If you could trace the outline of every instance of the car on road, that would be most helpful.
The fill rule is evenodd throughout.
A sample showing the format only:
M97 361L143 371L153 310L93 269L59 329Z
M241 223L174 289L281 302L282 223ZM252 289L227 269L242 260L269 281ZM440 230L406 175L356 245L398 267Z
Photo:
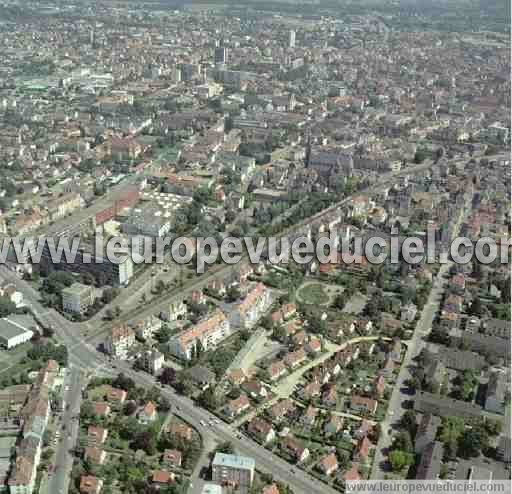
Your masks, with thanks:
M206 427L206 422L203 420L201 420L200 423L201 426Z

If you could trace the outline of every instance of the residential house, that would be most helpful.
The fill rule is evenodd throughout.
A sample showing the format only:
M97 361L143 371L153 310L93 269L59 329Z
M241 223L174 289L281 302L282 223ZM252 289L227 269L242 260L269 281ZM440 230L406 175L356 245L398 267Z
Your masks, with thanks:
M360 412L367 413L374 415L377 409L378 403L377 401L371 398L364 397L356 395L352 395L350 403L350 409Z
M109 403L115 403L123 405L126 400L127 396L127 392L121 389L116 388L109 386L107 390L107 399Z
M344 473L343 478L344 482L351 481L357 481L361 480L361 476L359 470L358 464L357 463L353 463L350 469L349 469Z
M311 405L309 405L303 415L301 415L300 420L302 424L306 427L311 428L313 427L316 421L318 413L318 410Z
M386 383L384 378L382 375L378 375L374 381L374 391L375 397L380 400L383 396L385 391Z
M103 484L103 480L91 475L82 476L80 482L80 494L100 494Z
M205 303L206 301L206 297L204 293L202 291L198 290L194 290L193 292L192 290L190 297L190 301L196 304L201 305Z
M302 330L303 331L296 332L291 338L290 337L293 348L298 349L304 345L305 344L307 340L307 336L306 332Z
M331 453L321 459L317 466L320 471L325 475L329 476L338 470L339 467L337 458L334 453Z
M272 485L265 486L262 491L261 494L281 494L276 484L270 484Z
M291 437L286 437L281 444L281 448L286 452L292 456L297 462L301 463L305 461L309 456L309 451L298 439Z
M100 448L94 447L86 447L85 449L84 460L96 465L103 465L105 461L106 457L106 452Z
M89 443L99 445L105 442L108 435L108 429L96 426L89 426L88 431L88 439Z
M406 304L401 307L400 317L401 321L411 323L415 320L417 312L417 308L415 304L409 303L410 304Z
M250 408L251 404L249 399L246 394L242 394L241 396L229 402L224 409L225 412L228 417L233 418L237 417Z
M321 365L314 368L309 372L311 382L318 382L323 385L327 384L331 379L332 375L328 365Z
M313 381L308 384L306 384L302 390L301 389L300 394L301 398L307 401L310 400L315 397L320 396L321 392L321 383L317 381Z
M108 403L102 402L98 402L100 403L94 403L93 407L95 416L103 418L109 416L111 412L111 408Z
M424 377L424 379L430 390L435 393L439 392L444 382L444 377L446 372L446 368L444 364L441 360L435 360L426 366Z
M268 412L273 421L282 421L285 417L289 416L296 411L296 407L294 403L291 399L283 399L272 405L268 410Z
M372 321L368 319L361 318L354 321L355 329L360 335L367 335L371 333L373 329L373 323Z
M173 473L162 470L157 470L153 472L152 480L152 484L157 487L164 487L170 484L175 482L175 477Z
M388 336L393 336L398 332L402 330L402 322L394 317L382 317L380 321L380 325L382 332Z
M336 435L343 428L344 422L344 418L335 414L331 414L329 418L325 423L323 429L325 434L328 436Z
M107 338L105 345L107 352L116 358L125 359L128 357L128 350L132 347L135 342L135 333L128 325L117 325L112 328L110 333Z
M305 351L310 355L315 355L322 351L322 345L319 339L315 338L313 339L312 339L307 343L305 347Z
M252 398L256 400L262 400L268 398L268 393L267 389L261 382L254 380L250 381L247 381L242 384L242 389Z
M347 367L353 359L355 359L353 356L353 351L352 346L349 345L343 349L339 352L335 354L335 361L343 368Z
M255 462L252 458L235 455L231 455L217 452L212 463L212 479L215 483L236 486L238 491L242 493L248 493L254 480Z
M61 293L62 297L62 307L64 311L76 314L83 314L87 312L89 308L94 302L94 287L75 282L70 286L63 289Z
M292 317L297 313L297 306L293 303L287 303L289 304L284 304L281 308L271 314L271 319L274 324L281 324Z
M182 452L178 450L172 449L169 449L165 450L163 455L163 459L162 459L164 464L175 467L181 467L182 463Z
M142 146L135 138L131 137L121 137L113 136L110 141L108 145L109 153L115 158L121 161L126 160L133 160L137 158L142 152Z
M276 435L272 424L265 420L258 417L254 417L251 421L248 426L248 432L259 440L265 444L274 440Z
M208 283L207 289L220 297L223 297L226 293L226 284L223 280L219 279L215 279Z
M0 295L7 298L18 308L23 307L24 304L23 301L24 300L22 292L18 291L13 283L7 283L0 287Z
M337 389L335 384L331 385L330 385L323 391L322 396L322 404L327 407L336 407L337 403Z
M285 356L284 361L286 366L290 369L294 369L301 365L307 358L306 353L304 349L300 349L289 353Z
M153 422L157 419L157 412L156 407L157 409L155 402L149 401L139 413L138 416L139 423L146 425Z
M370 452L372 445L371 441L367 437L363 437L363 438L359 440L355 449L354 450L353 457L354 461L361 462L367 462Z
M243 370L244 369L232 369L234 370L229 371L227 375L227 378L230 383L235 386L239 386L246 380L246 376Z
M400 339L396 338L394 339L393 339L391 347L389 352L388 355L395 363L400 363L401 361L401 355L402 345Z
M303 325L302 321L301 321L297 319L293 319L291 320L286 322L283 326L284 333L287 339L289 338L300 331Z
M269 378L272 382L276 381L280 378L287 373L286 366L284 362L282 361L277 361L270 364L267 370L267 374Z
M178 437L186 441L191 441L193 436L193 432L192 428L184 424L176 422L172 422L168 427L168 431L170 435Z
M388 356L384 362L383 367L379 370L379 374L384 377L387 378L391 378L395 369L395 362L389 357Z
M371 422L369 420L363 419L360 424L358 428L354 431L354 437L359 440L363 439L365 437L370 436L373 431L373 426Z

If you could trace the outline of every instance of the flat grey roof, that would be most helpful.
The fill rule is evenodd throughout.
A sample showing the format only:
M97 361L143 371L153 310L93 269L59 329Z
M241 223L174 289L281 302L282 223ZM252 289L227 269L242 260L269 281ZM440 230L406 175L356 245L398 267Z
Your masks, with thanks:
M15 315L0 319L0 339L5 340L18 336L32 330L36 325L35 321L29 316L19 316Z
M213 463L213 465L227 467L235 469L255 469L255 462L252 458L229 454L226 454L218 452L215 456Z

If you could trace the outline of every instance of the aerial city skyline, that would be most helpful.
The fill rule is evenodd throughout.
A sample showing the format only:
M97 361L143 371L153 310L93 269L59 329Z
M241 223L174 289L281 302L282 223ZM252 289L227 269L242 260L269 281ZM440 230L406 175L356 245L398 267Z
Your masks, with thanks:
M11 494L317 494L397 492L511 492L510 359L511 355L510 70L510 5L500 1L433 0L171 1L40 1L0 0L0 431L0 491Z

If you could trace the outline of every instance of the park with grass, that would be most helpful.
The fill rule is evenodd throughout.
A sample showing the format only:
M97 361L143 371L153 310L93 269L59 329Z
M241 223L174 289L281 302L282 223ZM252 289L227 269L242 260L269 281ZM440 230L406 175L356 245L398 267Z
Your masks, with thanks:
M310 305L325 306L329 305L337 294L344 291L342 286L330 285L315 281L308 281L301 285L296 292L296 298L299 302Z

